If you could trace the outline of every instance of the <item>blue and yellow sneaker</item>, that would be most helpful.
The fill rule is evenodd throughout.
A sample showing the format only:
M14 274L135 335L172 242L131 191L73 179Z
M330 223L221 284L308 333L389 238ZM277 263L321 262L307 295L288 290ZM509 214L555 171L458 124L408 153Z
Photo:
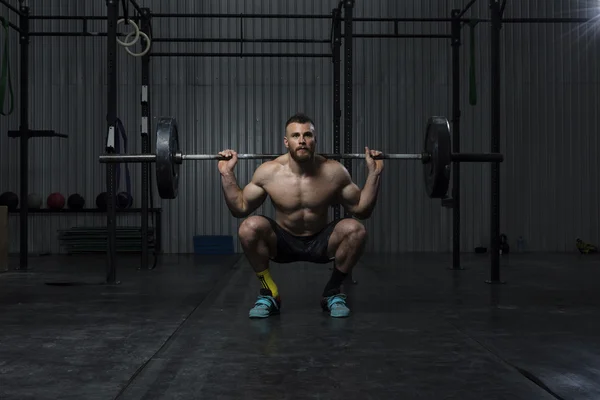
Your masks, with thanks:
M261 289L258 298L253 307L249 312L249 318L266 318L272 315L275 315L280 313L281 302L279 298L274 298L271 291L267 289Z
M346 306L346 298L348 297L339 290L335 290L328 293L327 292L327 296L323 297L321 301L321 306L324 311L329 311L331 317L338 318L343 318L348 317L350 313L350 309Z

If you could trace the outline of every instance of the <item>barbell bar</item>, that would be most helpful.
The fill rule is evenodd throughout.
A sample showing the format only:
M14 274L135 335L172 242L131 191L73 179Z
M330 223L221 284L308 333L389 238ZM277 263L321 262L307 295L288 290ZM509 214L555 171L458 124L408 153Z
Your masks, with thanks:
M421 160L424 166L424 180L427 195L431 198L446 198L450 180L451 162L470 163L503 162L503 155L499 153L451 153L450 125L446 118L435 116L428 118L423 153L401 154L383 153L373 159L417 160ZM160 198L171 199L176 198L178 194L179 178L179 168L183 161L226 160L230 158L215 154L183 154L179 150L178 125L175 118L169 117L163 117L158 119L156 141L156 154L104 154L99 156L99 162L104 163L156 163L156 180ZM363 159L367 156L363 153L339 154L318 154L329 159ZM237 154L238 159L275 159L282 154Z
M141 163L148 162L152 163L156 162L157 156L153 154L134 154L130 155L100 155L100 163ZM451 153L451 160L454 162L502 162L503 158L501 154L491 153ZM173 158L174 162L179 163L183 161L226 160L231 159L220 155L204 154L190 154L174 153ZM418 154L389 154L383 153L371 158L376 159L418 160L428 161L429 155L424 153ZM351 153L345 154L329 153L317 153L327 159L363 159L366 157L364 153ZM275 159L281 156L281 154L265 154L246 153L237 155L238 159Z

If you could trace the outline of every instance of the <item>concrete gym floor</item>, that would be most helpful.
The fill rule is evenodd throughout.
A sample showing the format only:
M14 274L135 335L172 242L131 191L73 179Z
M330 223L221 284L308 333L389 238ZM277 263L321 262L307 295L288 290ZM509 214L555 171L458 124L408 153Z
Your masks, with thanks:
M282 295L282 315L265 320L251 320L246 317L258 291L258 283L243 256L163 256L155 271L137 271L138 257L119 257L118 286L95 285L105 277L105 257L53 256L31 259L31 271L0 273L0 399L406 399L600 399L599 256L514 254L502 259L502 276L507 285L489 285L489 256L463 255L463 271L450 271L451 255L365 255L355 271L356 285L347 285L352 313L349 319L333 319L319 309L319 298L332 266L301 263L271 266ZM47 285L69 280L89 284L76 286Z

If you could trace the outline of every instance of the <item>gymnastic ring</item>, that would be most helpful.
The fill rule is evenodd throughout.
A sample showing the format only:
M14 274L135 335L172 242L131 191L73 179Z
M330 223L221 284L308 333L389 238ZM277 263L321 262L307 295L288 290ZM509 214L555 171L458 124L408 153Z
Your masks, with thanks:
M139 31L139 35L146 40L147 44L146 48L140 53L135 53L129 50L128 47L125 47L125 50L131 55L135 57L141 57L147 54L151 47L151 41L148 35L142 31ZM134 32L130 32L126 37L126 41L130 35L134 34Z
M134 45L139 40L140 32L139 28L136 23L132 20L128 19L128 23L133 26L134 30L134 31L129 33L126 37L126 39L130 37L133 32L135 34L135 38L134 40L130 42L124 41L119 40L119 38L116 39L119 44L125 47L128 47ZM117 25L125 22L124 18L117 20Z

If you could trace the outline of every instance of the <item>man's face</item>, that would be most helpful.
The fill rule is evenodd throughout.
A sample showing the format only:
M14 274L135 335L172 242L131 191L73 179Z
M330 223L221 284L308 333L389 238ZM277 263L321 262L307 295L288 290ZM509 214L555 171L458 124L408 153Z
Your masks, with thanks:
M298 123L290 123L286 129L286 134L284 139L284 143L290 154L293 159L298 162L305 162L313 159L316 145L316 141L314 131L315 131L314 126L310 123L306 123L302 124Z

